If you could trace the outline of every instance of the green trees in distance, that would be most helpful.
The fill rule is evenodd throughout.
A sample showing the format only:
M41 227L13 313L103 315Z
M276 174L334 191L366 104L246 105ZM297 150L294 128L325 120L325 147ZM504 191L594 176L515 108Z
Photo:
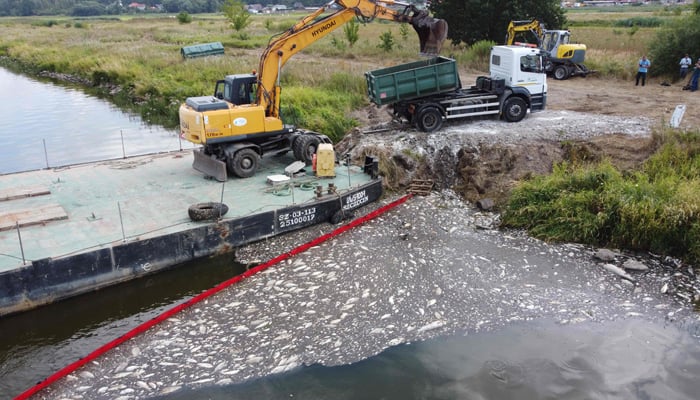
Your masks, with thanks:
M238 32L246 27L251 23L250 18L251 14L246 10L246 6L241 0L226 0L221 9L233 29Z
M6 0L0 0L0 16L68 15L76 16L113 15L143 12L164 12L173 13L186 12L191 14L200 13L214 13L220 11L224 0L133 0L133 2L144 4L145 10L127 7L132 3L132 0ZM264 5L283 4L290 8L299 3L307 7L318 6L326 2L325 0L247 0L242 3L255 3Z
M535 18L546 25L547 29L563 29L567 22L560 0L516 0L512 1L502 0L485 2L480 0L440 0L431 3L430 8L436 18L444 19L449 25L448 36L455 44L464 43L470 45L483 40L489 40L500 44L504 42L508 25L511 20L527 20Z
M700 49L697 44L700 43L700 2L696 1L694 9L694 13L673 22L661 28L650 45L649 57L652 61L651 75L678 76L678 62L687 52L695 62L700 58Z

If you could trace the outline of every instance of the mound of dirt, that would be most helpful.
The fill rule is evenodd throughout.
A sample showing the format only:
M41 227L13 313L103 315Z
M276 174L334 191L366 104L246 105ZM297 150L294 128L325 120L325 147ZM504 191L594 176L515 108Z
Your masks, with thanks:
M588 77L549 82L547 111L530 114L521 122L511 123L494 119L462 120L446 123L441 130L428 134L411 127L392 122L388 111L371 106L356 115L366 125L349 133L335 148L341 154L350 153L354 160L362 160L367 155L380 157L380 166L387 188L391 190L403 190L415 179L433 180L436 189L454 189L472 203L488 197L498 204L505 199L516 182L534 174L549 174L552 170L552 166L564 160L609 160L621 170L635 169L655 151L656 145L652 132L661 130L670 120L676 105L685 104L687 109L679 129L697 129L700 116L696 111L700 105L700 94L683 91L681 82L671 87L649 82L645 87L635 87L633 82L612 81Z

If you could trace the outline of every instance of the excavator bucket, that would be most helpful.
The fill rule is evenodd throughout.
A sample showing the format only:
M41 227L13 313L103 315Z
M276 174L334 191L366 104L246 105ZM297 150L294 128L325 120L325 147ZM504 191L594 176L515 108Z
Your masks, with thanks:
M220 182L225 182L227 178L226 164L210 155L206 155L202 149L195 149L193 152L194 157L193 168L194 169Z
M433 18L424 10L421 10L415 14L411 20L411 24L418 34L420 43L420 53L427 55L438 55L447 36L448 30L448 26L445 20Z

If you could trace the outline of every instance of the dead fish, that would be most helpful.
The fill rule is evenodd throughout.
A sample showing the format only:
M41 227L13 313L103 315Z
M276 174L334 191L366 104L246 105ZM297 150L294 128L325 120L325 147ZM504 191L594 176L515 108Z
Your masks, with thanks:
M623 278L633 282L636 280L631 276L623 269L616 266L612 264L606 264L608 263L604 264L603 263L603 268L610 272L611 272Z
M424 332L435 329L439 328L445 325L446 321L438 320L424 326L418 329L417 332L421 333Z

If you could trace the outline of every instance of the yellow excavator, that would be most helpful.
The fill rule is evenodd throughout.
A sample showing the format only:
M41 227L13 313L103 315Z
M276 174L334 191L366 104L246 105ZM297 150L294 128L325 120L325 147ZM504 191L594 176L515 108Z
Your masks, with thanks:
M586 45L570 43L571 33L567 30L546 30L544 24L535 19L530 20L516 21L511 21L508 26L505 45L524 44L515 42L516 35L520 33L531 33L535 37L537 42L535 46L546 52L545 63L545 70L558 80L562 80L567 79L572 76L585 76L595 71L589 70L584 64L586 49Z
M260 59L258 71L250 74L229 75L216 83L213 96L189 97L179 108L181 135L184 139L203 146L194 152L193 168L220 181L227 180L227 172L242 178L254 176L262 156L283 154L291 150L295 158L309 164L320 143L330 143L329 138L322 134L301 129L284 123L280 114L281 93L280 76L282 68L291 57L354 18L366 23L376 18L397 22L411 24L418 34L420 43L420 53L430 55L438 54L447 34L447 25L445 21L431 17L425 10L421 10L410 4L391 0L333 0L302 19L286 31L272 38ZM389 8L388 5L399 6L400 9Z

